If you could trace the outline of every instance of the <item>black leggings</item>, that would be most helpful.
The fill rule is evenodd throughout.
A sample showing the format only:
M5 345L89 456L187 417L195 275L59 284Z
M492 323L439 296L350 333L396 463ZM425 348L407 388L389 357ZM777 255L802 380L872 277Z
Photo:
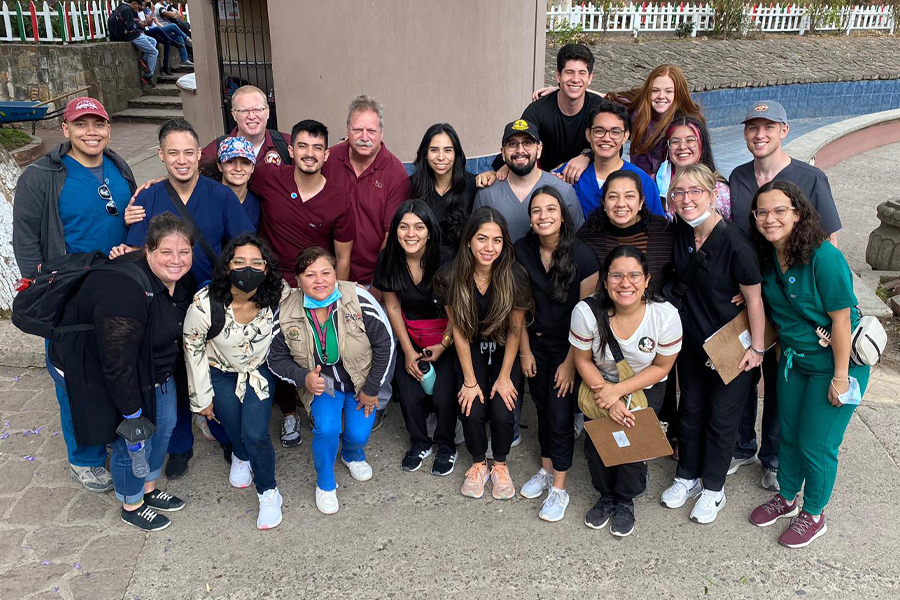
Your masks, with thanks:
M531 351L536 362L537 374L529 380L529 388L536 407L538 422L538 434L542 458L551 458L554 471L567 471L572 465L575 438L574 433L574 414L576 403L576 392L581 381L576 372L575 389L562 397L558 397L558 391L554 389L554 377L558 368L566 359L570 346L565 339L563 343L543 341L542 336L531 335Z
M646 488L647 480L647 461L642 461L610 467L604 465L600 456L590 437L586 435L584 449L585 454L594 487L601 494L601 498L616 502L627 503L631 501ZM666 382L660 382L650 388L644 390L649 406L658 415L663 404Z
M679 409L680 424L679 459L676 476L688 480L702 478L704 488L713 491L722 491L730 463L749 388L753 381L753 372L743 372L726 386L717 372L706 366L707 356L704 352L683 348L678 358L678 379L681 390Z
M514 437L514 412L508 409L502 398L498 394L488 398L492 387L500 375L505 351L504 347L488 341L477 341L470 344L471 359L477 382L485 398L484 404L477 399L472 403L469 416L461 415L467 448L476 463L484 461L488 443L485 424L490 422L492 450L495 462L505 462ZM509 376L518 390L521 376L518 353ZM456 361L458 380L457 392L464 382L461 365Z
M431 364L436 374L432 396L427 396L420 382L407 373L405 367L405 356L401 349L398 353L398 366L395 372L395 384L399 397L401 409L410 437L411 450L426 450L432 446L432 442L427 433L426 421L428 413L435 412L438 419L433 441L441 450L446 450L452 454L456 452L454 439L457 418L459 413L457 377L454 366L457 362L456 351L452 347L443 353L437 361Z

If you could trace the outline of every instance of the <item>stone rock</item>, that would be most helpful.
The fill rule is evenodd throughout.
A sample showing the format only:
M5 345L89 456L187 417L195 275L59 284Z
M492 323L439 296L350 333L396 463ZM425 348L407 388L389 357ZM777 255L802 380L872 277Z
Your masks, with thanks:
M102 598L122 598L127 588L133 572L133 565L129 567L121 566L113 570L86 572L82 575L77 576L68 580L68 584L74 600L96 600Z
M27 542L37 559L55 562L64 557L74 557L86 544L90 537L96 533L96 528L88 526L58 526L52 525L41 528L28 536ZM67 562L71 564L79 562L81 558Z
M881 223L875 230L871 232L866 250L866 261L874 270L900 270L900 200L889 200L878 205L876 210L877 216Z
M18 561L26 553L23 547L25 536L28 532L23 529L14 529L10 530L4 530L2 535L0 535L0 565L4 565Z
M121 535L108 535L94 540L82 550L80 563L82 568L88 572L93 571L116 569L120 567L127 567L132 568L136 563L138 555L142 549L145 541L145 536L135 527L123 526Z
M7 494L13 494L23 491L33 480L33 475L37 465L36 462L19 459L6 462L0 469L0 479L3 483L2 493ZM14 435L22 435L18 433Z
M0 597L14 599L22 598L34 593L44 591L51 591L52 587L58 587L60 578L70 570L71 566L63 564L53 564L45 565L38 562L34 562L24 565L16 565L0 576Z
M96 494L80 490L78 496L68 509L65 519L67 523L87 523L95 526L107 518L112 519L113 513L118 511L122 507L116 501L112 494ZM109 524L114 523L110 519Z
M900 316L900 295L896 295L889 299L889 305L894 314Z
M58 517L73 498L78 494L79 490L73 487L67 488L50 488L32 487L26 491L13 508L9 518L9 522L15 524L45 523Z

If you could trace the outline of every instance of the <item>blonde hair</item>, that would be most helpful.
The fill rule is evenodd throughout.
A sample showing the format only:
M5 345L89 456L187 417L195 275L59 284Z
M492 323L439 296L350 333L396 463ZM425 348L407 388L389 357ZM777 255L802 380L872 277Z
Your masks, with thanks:
M721 177L718 173L701 163L689 165L677 169L670 182L669 187L669 194L684 178L689 178L699 186L709 192L711 196L713 209L721 214L718 204L718 199L716 190L716 186Z
M235 99L243 95L250 93L256 93L260 95L260 96L268 107L268 98L265 92L264 92L259 88L253 85L248 84L240 87L233 92L231 99L232 107Z

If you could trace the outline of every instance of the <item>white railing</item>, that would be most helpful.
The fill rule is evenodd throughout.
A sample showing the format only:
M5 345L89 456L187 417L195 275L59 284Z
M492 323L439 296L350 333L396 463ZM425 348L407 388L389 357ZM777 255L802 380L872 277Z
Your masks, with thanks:
M572 3L565 6L552 6L547 13L547 32L577 27L586 32L630 33L636 37L639 33L662 32L674 33L683 23L694 23L690 35L694 38L698 32L708 32L713 30L715 25L715 10L710 4L662 3L609 3L606 8L588 2L578 4ZM776 33L797 33L801 35L810 30L810 16L805 6L796 4L751 4L744 7L744 29ZM816 29L827 31L845 31L884 30L894 33L896 25L890 5L874 6L851 6L833 11L834 18L818 24ZM826 14L832 13L826 9Z
M107 18L120 2L113 0L87 0L62 2L41 2L14 0L10 1L4 0L0 4L0 42L39 43L60 43L64 44L108 39L107 26ZM189 20L188 5L177 4L179 12Z

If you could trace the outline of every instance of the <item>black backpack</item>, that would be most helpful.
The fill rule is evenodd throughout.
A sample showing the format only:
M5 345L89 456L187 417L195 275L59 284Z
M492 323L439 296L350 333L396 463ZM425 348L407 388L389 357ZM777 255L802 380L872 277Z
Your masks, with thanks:
M130 41L137 38L139 34L137 31L130 31L128 20L131 20L133 25L134 13L130 6L126 4L120 4L109 16L107 22L107 30L110 41Z
M273 129L269 129L267 130L271 137L275 146L275 148L282 160L283 164L289 165L293 166L293 161L289 154L288 145L281 133ZM228 137L227 134L216 138L216 152L218 152L218 148L222 141Z
M13 301L12 323L23 332L48 339L55 333L65 333L75 331L88 331L95 327L91 324L81 324L58 327L63 317L66 305L79 290L88 274L100 270L126 273L140 284L149 298L153 296L151 281L147 274L136 262L130 261L111 262L102 252L68 254L52 259L38 266L36 275L31 279L23 278L17 287L18 293Z

